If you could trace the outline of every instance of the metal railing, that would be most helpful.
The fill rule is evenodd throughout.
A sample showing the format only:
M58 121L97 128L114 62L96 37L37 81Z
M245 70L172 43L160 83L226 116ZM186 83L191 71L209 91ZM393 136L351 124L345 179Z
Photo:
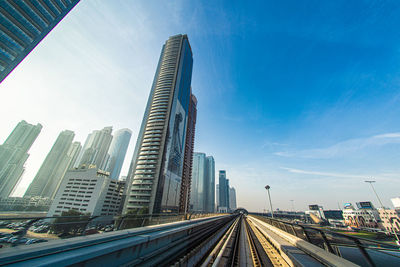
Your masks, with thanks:
M299 224L289 222L257 215L251 215L258 219L306 241L324 249L329 252L353 262L362 266L400 266L400 246L393 244L357 237L336 232L325 229Z
M0 218L0 248L5 247L12 247L20 245L26 245L45 242L56 239L61 239L114 231L139 227L162 224L199 218L212 217L220 214L199 213L177 214L163 214L151 214L114 216L90 216L86 215L74 216L35 217L14 217Z

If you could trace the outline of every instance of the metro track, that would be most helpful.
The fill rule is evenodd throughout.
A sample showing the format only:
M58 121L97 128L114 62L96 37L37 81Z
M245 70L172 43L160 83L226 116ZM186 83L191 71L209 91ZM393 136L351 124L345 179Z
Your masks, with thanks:
M208 267L227 266L231 267L236 266L289 266L274 247L269 243L267 238L253 225L247 220L245 215L239 215L219 230L213 229L214 233L211 237L204 239L199 243L193 242L192 250L187 248L188 254L180 256L179 260L172 261L172 266L195 266ZM197 261L190 260L193 255L197 255ZM200 258L198 254L201 248L204 252ZM208 244L208 251L203 250L206 244ZM214 244L209 244L214 237Z

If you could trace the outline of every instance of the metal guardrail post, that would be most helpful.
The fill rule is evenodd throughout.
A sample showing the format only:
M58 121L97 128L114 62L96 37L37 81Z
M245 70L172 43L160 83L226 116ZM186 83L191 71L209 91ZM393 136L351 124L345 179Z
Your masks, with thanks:
M353 239L354 242L357 246L366 260L370 266L374 267L376 266L374 262L373 263L372 259L366 250L358 239Z
M329 252L333 254L335 254L335 253L331 245L324 232L320 230L319 231L319 232L323 240L327 247Z
M294 227L292 224L291 227L295 236L298 237L297 232L296 232Z
M120 222L119 222L117 227L116 230L120 230L120 228L123 222L127 216L128 215L123 215L125 216L121 216L121 218Z
M312 243L311 240L310 236L309 236L307 231L306 230L302 225L299 225L302 229L307 241L310 243Z

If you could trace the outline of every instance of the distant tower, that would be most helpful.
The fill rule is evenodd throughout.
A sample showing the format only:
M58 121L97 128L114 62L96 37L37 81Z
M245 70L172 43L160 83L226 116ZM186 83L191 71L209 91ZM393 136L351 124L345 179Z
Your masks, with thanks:
M226 171L224 170L220 170L219 173L219 205L218 209L222 209L227 210L229 209L229 190L228 192L229 184L229 180L226 179Z
M74 132L67 130L60 133L57 139L44 161L35 177L24 195L29 197L38 196L45 197L53 199L57 190L66 171L71 162L74 155L72 150L77 149L77 148L72 146L72 141L74 137Z
M3 145L0 146L0 197L4 198L11 195L19 180L24 171L24 164L29 156L28 151L40 132L42 128L41 124L34 125L30 124L23 120L18 124L6 140Z
M128 147L130 139L132 134L131 130L127 129L121 129L116 131L108 151L108 159L106 168L106 171L110 172L110 178L118 180Z
M208 212L213 213L215 210L215 162L213 157L212 156L208 156L207 158L206 156L206 164L205 178L206 176L205 183L206 186L205 191L205 211Z
M209 212L214 212L215 208L215 165L213 157L211 156L206 157L206 154L195 152L193 158L192 181L191 191L190 198L190 203L192 211Z
M184 162L182 180L181 188L180 193L179 208L179 212L182 213L187 212L189 209L191 181L192 179L192 171L193 159L194 145L195 129L197 114L197 100L195 96L191 95L190 99L189 108L188 120L185 145Z
M135 212L149 213L172 212L179 212L180 198L183 175L185 147L190 99L191 99L191 81L193 58L187 35L177 35L169 38L163 47L139 134L127 181L127 196L124 208L124 213Z
M236 196L236 192L234 187L230 187L229 192L229 198L230 204L229 206L232 211L236 210L237 208Z
M191 191L190 200L190 204L192 208L192 211L205 211L205 199L206 195L205 188L205 175L206 155L203 153L199 153L195 152L193 158L192 178Z
M112 131L112 127L106 127L101 130L96 130L91 133L86 140L84 146L81 151L80 155L77 160L77 164L74 165L79 168L84 167L88 167L95 164L96 168L104 170L106 166L108 158L107 152L108 152L113 136L111 135Z
M2 0L0 3L0 84L4 79L41 41L67 14L80 0L70 0L66 1L48 0L46 1L38 0L29 1L23 0L18 1L14 0Z

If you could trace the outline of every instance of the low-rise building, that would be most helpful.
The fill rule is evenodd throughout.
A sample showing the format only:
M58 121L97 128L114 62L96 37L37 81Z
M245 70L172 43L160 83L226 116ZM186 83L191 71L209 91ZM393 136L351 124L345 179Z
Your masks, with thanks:
M397 231L395 232L400 232L400 210L394 210L382 209L378 209L379 215L381 219L381 223L383 227L384 227L386 231L393 233L393 230Z
M379 213L374 207L371 202L357 202L358 209L354 208L354 206L350 203L346 203L344 207L343 214L345 224L351 227L358 228L383 228L381 224Z
M77 169L67 171L52 204L48 213L48 217L56 216L60 216L62 212L70 210L75 210L85 214L89 214L92 216L114 216L119 214L124 184L119 181L110 178L108 172L102 171L95 168L89 169Z
M0 198L0 210L3 211L48 211L52 201L48 198L43 198L39 196L35 196L37 197L12 197Z

